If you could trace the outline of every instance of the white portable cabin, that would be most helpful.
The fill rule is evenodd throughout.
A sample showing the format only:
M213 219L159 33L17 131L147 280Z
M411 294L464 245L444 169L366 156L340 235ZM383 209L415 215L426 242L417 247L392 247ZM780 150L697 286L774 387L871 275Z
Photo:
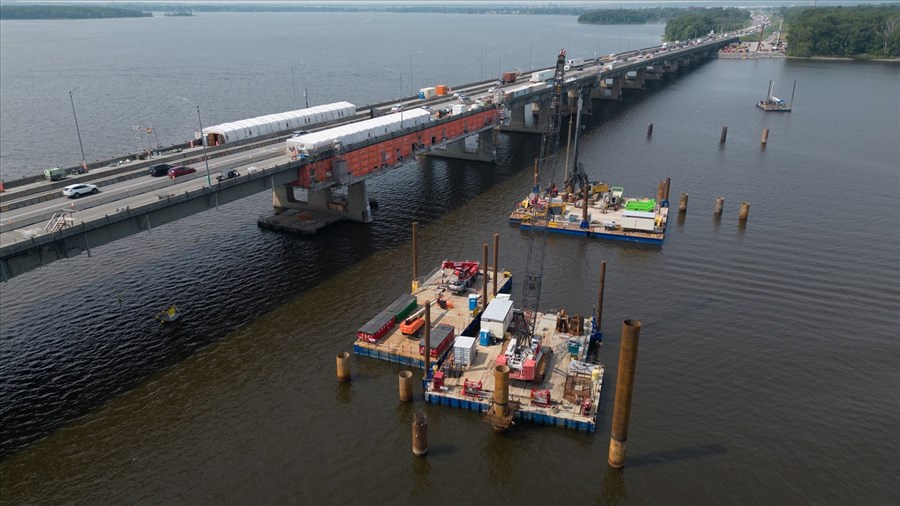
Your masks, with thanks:
M289 131L294 129L318 126L351 117L356 113L356 106L348 102L338 102L303 109L272 114L203 128L202 134L203 142L209 145L215 145L249 139Z
M453 351L454 363L467 366L473 364L477 353L476 342L476 337L458 336L454 342Z
M424 109L418 108L362 121L302 135L288 139L285 147L286 153L303 153L310 155L331 149L338 143L345 149L357 144L385 135L398 132L402 129L427 123L431 118L431 113Z
M511 323L513 312L513 301L507 298L494 298L488 305L482 314L480 330L488 330L492 337L497 340L503 340L505 332Z

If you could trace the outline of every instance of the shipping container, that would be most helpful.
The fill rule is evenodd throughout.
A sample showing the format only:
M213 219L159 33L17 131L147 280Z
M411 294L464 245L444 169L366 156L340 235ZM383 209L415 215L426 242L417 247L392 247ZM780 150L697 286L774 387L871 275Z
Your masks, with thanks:
M453 341L455 334L455 330L453 326L446 324L439 324L430 330L430 354L432 358L439 358L449 348ZM419 347L419 353L424 355L424 340L420 340Z
M533 82L543 82L553 78L555 75L555 70L551 69L539 71L533 73L530 80Z
M436 93L438 96L442 96L448 94L450 91L450 87L446 85L436 85Z
M501 82L503 84L515 83L517 77L516 72L503 72Z
M382 311L358 330L356 338L372 343L376 342L380 339L393 327L395 322L393 314L387 311Z
M397 298L386 310L394 315L395 322L400 322L406 318L411 312L417 308L417 300L415 296L407 294L404 294Z
M419 90L419 99L429 99L434 98L437 94L437 87L427 87Z
M454 364L465 365L465 366L470 365L474 362L477 351L476 346L476 337L460 336L456 338L453 348Z

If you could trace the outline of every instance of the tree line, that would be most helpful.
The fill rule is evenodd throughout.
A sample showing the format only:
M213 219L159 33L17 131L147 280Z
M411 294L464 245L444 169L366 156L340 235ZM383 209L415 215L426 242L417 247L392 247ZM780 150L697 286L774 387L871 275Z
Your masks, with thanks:
M802 57L819 56L846 57L900 57L900 5L812 8L784 8L781 13L787 26L787 55Z
M742 29L750 24L751 20L750 10L735 8L708 8L679 15L668 20L664 33L665 40L685 40L703 37L712 32L720 33Z
M674 7L654 7L652 8L628 9L599 9L586 12L578 17L578 22L588 24L642 24L662 22L693 9Z
M61 19L121 18L152 17L151 13L131 9L94 6L54 5L0 5L0 19L9 20Z

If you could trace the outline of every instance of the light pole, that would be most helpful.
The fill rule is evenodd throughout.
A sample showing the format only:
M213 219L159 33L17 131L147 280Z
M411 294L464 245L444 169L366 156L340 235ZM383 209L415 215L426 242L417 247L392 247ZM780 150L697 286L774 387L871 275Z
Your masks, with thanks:
M78 137L79 145L82 157L82 164L86 163L86 159L83 148L82 141L78 124L77 120L77 116L75 111L73 95L74 91L78 90L82 86L79 86L69 92L70 100L72 106L74 121L75 119L76 132Z
M410 95L415 97L413 78L413 55L416 54L422 53L422 50L417 50L410 53L410 70L409 75Z
M502 80L502 60L500 56L491 53L487 53L488 56L493 56L498 58L498 80Z
M401 125L401 130L403 127L403 104L402 97L403 93L402 78L402 73L398 72L391 68L384 68L387 70L398 75L399 79L399 88L400 92L399 101L399 109Z
M482 47L481 50L481 77L480 81L484 82L484 47Z
M202 129L202 122L200 114L200 106L194 103L183 97L176 97L190 104L195 106L197 111L198 117L198 123L200 128L199 132L201 145L203 152L206 171L207 177L207 182L209 187L211 188L211 178L209 168L208 159L206 151L206 143L204 142Z

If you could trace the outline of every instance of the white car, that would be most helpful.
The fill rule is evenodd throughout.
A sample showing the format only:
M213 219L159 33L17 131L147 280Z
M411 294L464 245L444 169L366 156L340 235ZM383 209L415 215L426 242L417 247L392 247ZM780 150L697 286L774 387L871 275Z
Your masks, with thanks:
M82 195L95 194L100 191L96 185L90 184L75 184L64 187L62 191L63 195L72 198L80 198Z

